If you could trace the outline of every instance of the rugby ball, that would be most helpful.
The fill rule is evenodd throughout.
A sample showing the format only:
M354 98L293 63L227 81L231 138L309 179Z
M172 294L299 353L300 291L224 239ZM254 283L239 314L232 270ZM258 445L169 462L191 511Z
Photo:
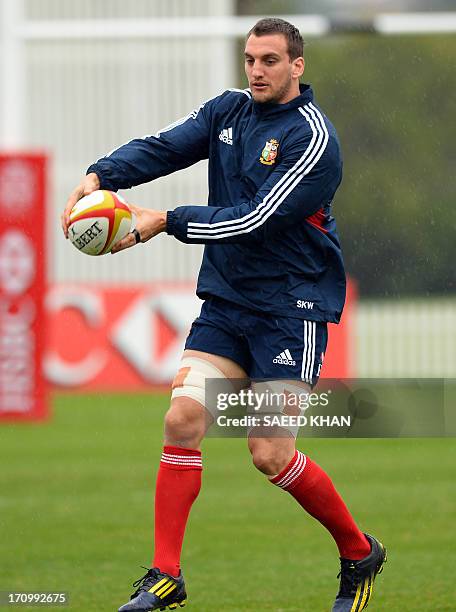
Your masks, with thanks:
M135 218L128 205L122 197L115 193L107 190L97 190L79 200L72 209L70 215L70 223L68 229L68 235L71 242L77 249L86 254L95 256L108 253L114 244L126 236L134 227Z

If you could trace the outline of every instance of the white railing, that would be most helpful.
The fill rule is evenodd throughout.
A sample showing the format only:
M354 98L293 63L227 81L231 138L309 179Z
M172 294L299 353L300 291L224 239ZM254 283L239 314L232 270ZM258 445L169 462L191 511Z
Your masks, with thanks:
M200 28L206 19L222 21L233 14L233 0L169 0L118 2L46 0L39 1L0 0L1 15L2 71L0 106L0 139L2 147L46 150L50 156L50 201L48 223L50 261L49 278L53 281L135 282L169 279L181 280L196 277L201 257L201 247L188 247L164 237L128 255L93 259L82 256L63 239L58 219L67 197L88 166L108 151L135 137L154 133L235 83L235 64L234 39L226 36L203 36L196 31L179 34L179 24L187 19ZM127 199L141 205L164 209L184 204L204 204L207 200L206 164L200 163L195 167L126 193Z
M360 377L401 378L415 377L444 378L456 378L456 299L421 299L386 301L377 300L363 301L358 305L355 317L356 341L356 375Z

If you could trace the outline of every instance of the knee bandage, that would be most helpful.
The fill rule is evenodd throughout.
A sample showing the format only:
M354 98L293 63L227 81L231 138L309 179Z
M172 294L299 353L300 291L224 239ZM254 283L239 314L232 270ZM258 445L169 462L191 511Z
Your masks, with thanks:
M181 366L172 383L172 399L179 397L187 397L195 400L212 413L215 407L207 405L206 398L206 383L207 379L219 379L227 382L228 378L216 366L208 361L194 357L185 357L181 362Z

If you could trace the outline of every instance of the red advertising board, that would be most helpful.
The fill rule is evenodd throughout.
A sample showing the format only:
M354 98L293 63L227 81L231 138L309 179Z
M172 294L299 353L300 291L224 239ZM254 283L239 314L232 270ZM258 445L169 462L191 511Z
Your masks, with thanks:
M347 292L345 305L340 323L338 325L332 324L328 324L328 346L321 374L322 378L353 378L356 376L355 361L355 312L357 300L357 292L355 282L349 278L347 284Z
M56 388L83 391L146 391L158 386L169 385L178 369L184 343L192 321L199 313L201 302L196 298L194 285L189 283L161 283L150 286L115 286L102 287L90 285L54 285L48 293L47 306L50 321L49 338L45 360L45 371L48 379ZM329 378L353 377L351 350L353 338L351 325L354 302L354 287L350 284L342 324L329 326L329 346L321 376Z
M50 322L48 349L45 356L45 373L48 380L57 387L84 391L142 391L169 384L178 368L183 346L192 321L198 315L201 303L196 297L194 285L189 283L156 283L151 286L112 286L56 285L50 290L46 301Z
M42 369L45 338L44 298L45 290L45 236L46 158L41 154L12 154L0 153L0 211L1 215L0 234L0 420L31 420L44 418L47 413L45 384Z

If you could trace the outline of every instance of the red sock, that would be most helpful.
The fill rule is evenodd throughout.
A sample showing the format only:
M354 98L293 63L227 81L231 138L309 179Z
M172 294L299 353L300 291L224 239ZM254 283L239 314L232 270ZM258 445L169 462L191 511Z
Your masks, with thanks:
M165 445L160 464L156 483L155 506L155 552L153 566L158 567L161 571L177 577L180 571L180 557L185 529L191 507L199 493L201 485L202 460L200 451Z
M302 453L296 450L294 457L281 473L274 477L271 482L289 492L305 510L327 528L336 542L341 557L356 560L362 559L370 553L370 545L365 536L358 528L341 497L337 492L329 477L321 468Z

